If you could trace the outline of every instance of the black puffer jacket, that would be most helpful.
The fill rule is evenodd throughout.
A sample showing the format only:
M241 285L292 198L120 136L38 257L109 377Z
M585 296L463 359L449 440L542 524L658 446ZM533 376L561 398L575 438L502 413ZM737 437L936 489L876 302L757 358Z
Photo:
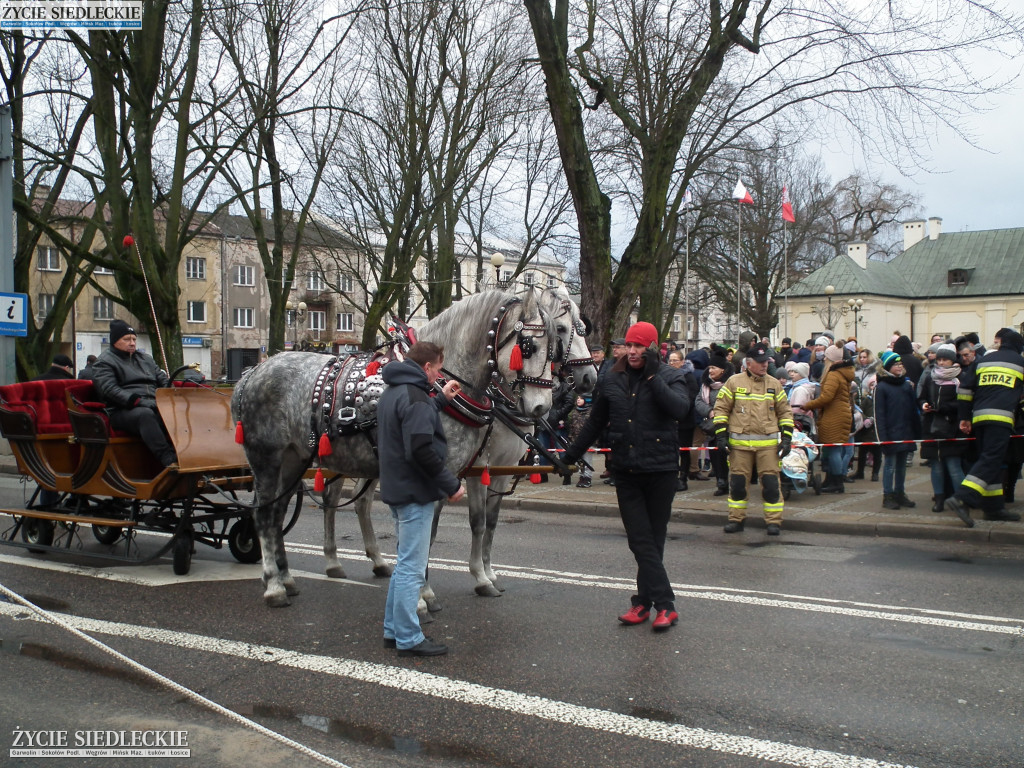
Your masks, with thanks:
M662 362L656 375L648 381L641 370L632 369L624 355L606 376L601 392L594 403L590 417L567 452L569 459L574 460L583 454L606 427L608 444L615 472L643 473L677 471L679 459L678 423L688 416L691 404L683 373Z
M136 398L142 399L142 406L155 407L156 388L172 386L170 380L166 372L159 368L152 357L140 351L130 354L110 346L99 357L93 365L93 382L100 397L113 408L128 408L137 403Z

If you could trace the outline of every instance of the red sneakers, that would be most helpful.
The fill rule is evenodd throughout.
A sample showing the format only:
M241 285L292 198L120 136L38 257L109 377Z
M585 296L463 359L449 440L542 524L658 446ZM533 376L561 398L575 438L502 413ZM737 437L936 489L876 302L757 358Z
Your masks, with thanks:
M631 609L624 614L619 616L618 620L623 623L629 625L636 625L645 622L648 618L650 611L648 608L642 605L633 605Z
M661 631L666 630L678 622L679 616L676 611L663 610L659 610L653 623L652 628L656 631Z

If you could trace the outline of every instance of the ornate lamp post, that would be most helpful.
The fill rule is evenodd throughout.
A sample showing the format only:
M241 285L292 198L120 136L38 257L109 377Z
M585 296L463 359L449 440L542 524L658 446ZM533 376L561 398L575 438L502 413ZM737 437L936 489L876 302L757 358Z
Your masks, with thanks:
M495 252L490 257L490 263L495 271L495 285L500 290L504 290L508 288L509 281L501 279L501 269L505 262L505 258L501 252Z
M307 305L304 301L300 301L296 304L289 300L286 303L286 310L289 314L289 324L293 329L293 345L292 349L294 352L297 348L298 327L305 317L307 312Z
M855 299L851 298L847 301L848 309L854 313L854 337L859 339L858 332L859 315L863 310L864 299Z
M844 305L833 307L832 301L832 297L835 292L835 287L831 285L827 285L824 290L827 300L827 307L812 307L812 311L815 311L825 326L827 330L833 331L835 326L841 318L844 315L849 311L849 307Z

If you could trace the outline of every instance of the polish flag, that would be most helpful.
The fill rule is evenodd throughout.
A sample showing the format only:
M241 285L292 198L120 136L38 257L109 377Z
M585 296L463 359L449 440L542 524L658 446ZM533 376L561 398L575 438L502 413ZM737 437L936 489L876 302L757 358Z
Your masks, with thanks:
M741 180L738 180L732 196L735 199L740 203L753 204L753 199Z
M790 199L788 195L788 190L786 186L784 186L782 192L782 210L781 208L782 217L786 222L795 223L795 218Z

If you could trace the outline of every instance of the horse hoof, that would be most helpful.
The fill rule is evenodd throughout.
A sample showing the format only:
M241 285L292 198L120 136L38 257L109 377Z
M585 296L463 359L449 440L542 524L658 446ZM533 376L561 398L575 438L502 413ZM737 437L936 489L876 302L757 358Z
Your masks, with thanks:
M392 566L385 564L374 566L373 571L374 576L384 578L390 577L392 574Z
M491 584L476 585L475 591L477 595L485 597L499 597L502 595L502 591L498 589Z
M441 604L439 599L433 598L426 601L426 605L428 613L434 613L439 612L444 608Z
M347 577L346 573L342 567L339 565L337 566L333 566L326 569L326 574L329 578L346 579Z
M430 613L429 611L425 611L427 612L418 613L418 616L420 624L423 625L431 623L434 621L434 617Z
M290 605L291 601L286 594L275 594L271 595L265 595L265 602L270 607L286 607Z
M289 583L284 586L287 596L294 596L300 593L299 589L295 583Z

